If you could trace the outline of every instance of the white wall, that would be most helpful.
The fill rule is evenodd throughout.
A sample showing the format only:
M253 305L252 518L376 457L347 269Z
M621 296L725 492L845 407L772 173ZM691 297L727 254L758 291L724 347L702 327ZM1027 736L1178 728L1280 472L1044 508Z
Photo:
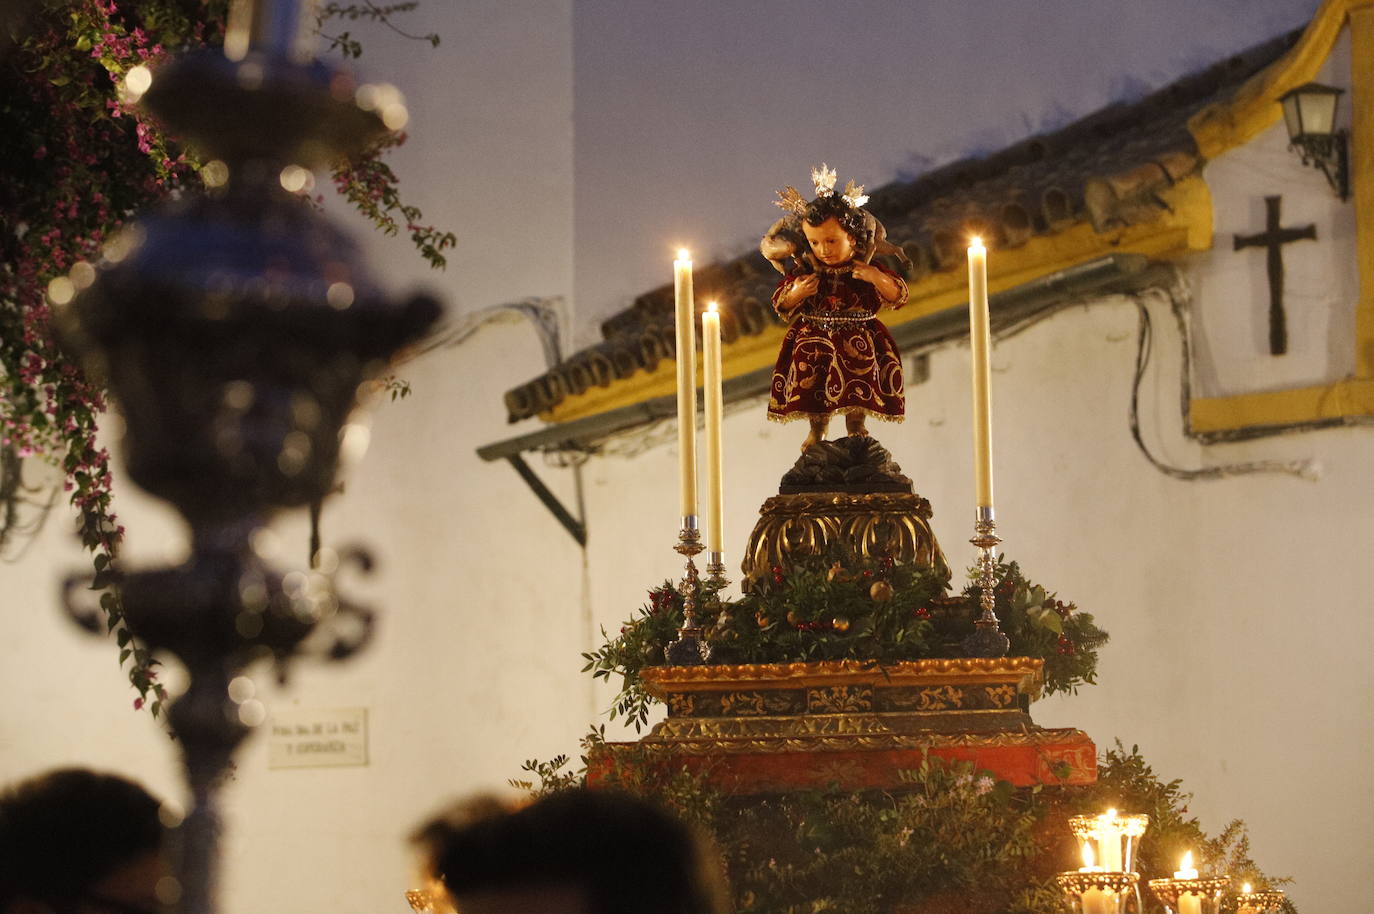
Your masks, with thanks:
M1197 395L1213 397L1332 384L1353 374L1355 364L1355 313L1359 295L1354 204L1339 200L1321 170L1301 166L1298 154L1291 149L1282 119L1248 143L1228 151L1206 164L1203 173L1213 200L1215 246L1200 257L1197 278ZM1278 357L1269 354L1270 285L1264 246L1234 250L1233 238L1266 232L1266 196L1280 195L1281 228L1315 227L1315 240L1302 240L1282 245L1288 353ZM1347 90L1338 107L1338 127L1350 128L1350 41L1348 28L1341 35L1315 81Z

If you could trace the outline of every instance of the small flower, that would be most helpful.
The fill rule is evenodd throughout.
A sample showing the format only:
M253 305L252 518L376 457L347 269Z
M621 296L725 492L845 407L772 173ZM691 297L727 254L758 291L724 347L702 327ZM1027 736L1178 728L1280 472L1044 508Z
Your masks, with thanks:
M145 701L143 697L141 697L134 699L133 704L134 711L140 710L143 708Z
M995 785L994 780L990 777L985 775L977 779L974 785L975 793L980 796L984 795L991 791Z

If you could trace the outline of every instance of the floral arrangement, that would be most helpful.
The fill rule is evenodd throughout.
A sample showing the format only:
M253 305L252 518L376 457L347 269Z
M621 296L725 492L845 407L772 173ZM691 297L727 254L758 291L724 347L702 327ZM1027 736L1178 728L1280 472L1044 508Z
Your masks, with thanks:
M58 467L96 571L93 586L137 695L134 705L158 713L166 696L156 677L155 660L137 643L124 624L119 594L112 586L123 530L113 509L109 453L97 443L98 426L106 405L102 388L88 380L54 343L48 286L82 262L94 261L118 228L145 207L196 186L201 163L136 110L124 106L118 88L127 71L139 63L154 66L168 55L220 43L229 0L70 0L39 0L20 17L22 30L0 60L0 155L7 177L0 187L0 555L12 554L33 531L53 500L24 479L24 462L36 460ZM419 210L400 201L394 174L380 157L405 137L397 135L333 170L336 188L385 232L396 233L403 225L423 257L436 268L444 267L443 251L457 243L454 235L425 224ZM415 4L383 8L331 3L320 12L323 17L385 19ZM331 39L348 56L357 56L359 45Z
M884 663L962 655L959 646L981 609L979 588L971 585L958 594L949 594L949 580L928 568L884 558L866 559L837 550L798 561L788 568L775 567L739 601L723 602L711 585L703 585L697 597L698 619L718 656L740 664L850 659ZM1026 579L1016 563L1002 560L996 568L995 610L1011 643L1010 654L1043 659L1046 692L1069 691L1096 681L1097 651L1109 639L1090 615ZM610 710L610 718L623 717L639 728L646 724L653 698L643 689L640 673L647 667L665 665L664 649L676 637L683 618L683 596L669 581L649 592L649 602L598 650L583 654L585 671L597 678L621 677L621 689Z

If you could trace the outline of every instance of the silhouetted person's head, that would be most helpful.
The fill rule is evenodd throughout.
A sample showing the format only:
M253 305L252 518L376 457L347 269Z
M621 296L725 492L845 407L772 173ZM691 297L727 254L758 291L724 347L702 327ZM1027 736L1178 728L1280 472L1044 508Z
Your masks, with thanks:
M468 806L465 822L443 817L423 827L416 839L428 853L432 874L442 882L460 914L719 914L724 911L722 879L715 863L690 828L646 800L608 791L573 790L551 795L515 812L498 811L490 803L477 814Z
M167 873L161 854L164 830L159 818L159 803L138 784L120 777L78 769L63 769L15 785L0 791L0 914L156 914L161 910L156 899L156 884Z

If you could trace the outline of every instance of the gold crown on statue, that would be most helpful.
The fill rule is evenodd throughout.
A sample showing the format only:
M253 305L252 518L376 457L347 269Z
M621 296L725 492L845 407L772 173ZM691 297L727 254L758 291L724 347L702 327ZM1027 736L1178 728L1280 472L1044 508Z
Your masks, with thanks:
M817 198L827 197L833 194L838 175L836 171L828 168L827 163L822 163L818 168L812 168L811 177ZM808 203L794 186L788 185L776 192L779 198L774 204L795 215L803 215L807 209ZM849 180L841 197L851 207L856 209L862 207L870 198L863 193L864 187Z

